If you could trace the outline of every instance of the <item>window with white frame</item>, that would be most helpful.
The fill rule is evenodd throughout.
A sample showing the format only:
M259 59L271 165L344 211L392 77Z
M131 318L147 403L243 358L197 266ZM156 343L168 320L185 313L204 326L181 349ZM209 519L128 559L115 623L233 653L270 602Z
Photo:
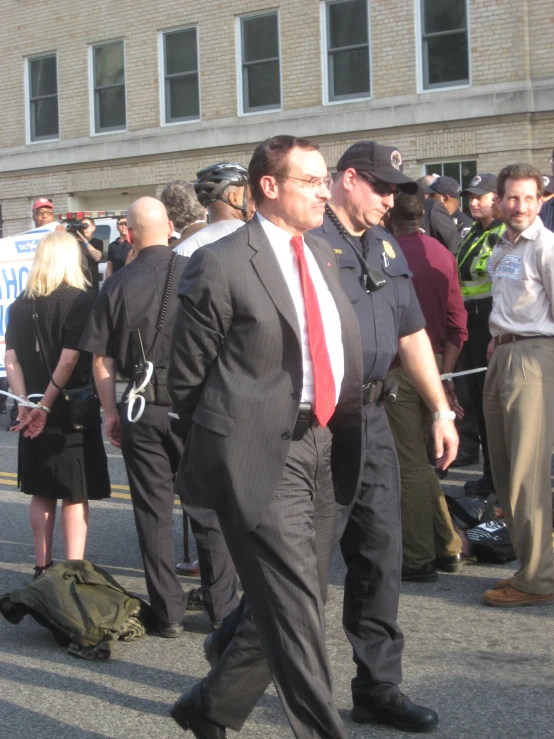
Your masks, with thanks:
M370 62L368 8L368 0L340 0L325 3L325 34L327 83L327 100L330 102L369 97L370 93Z
M163 74L164 80L163 95L164 123L171 123L199 119L200 112L197 27L162 33Z
M423 89L433 89L468 84L469 80L468 0L419 0L421 13Z
M425 175L434 174L441 176L446 176L454 178L460 185L462 191L470 186L470 182L477 173L477 164L475 160L466 160L468 161L445 162L434 163L425 165ZM467 198L461 197L462 210L469 214L469 203Z
M125 69L123 40L97 45L92 47L92 73L93 83L94 129L95 133L99 133L126 129Z
M52 54L28 59L29 126L30 141L38 141L59 138L58 97L57 68L56 54Z
M281 108L280 54L279 21L277 11L262 14L246 16L239 19L240 28L239 35L241 73L242 108L243 113L255 112Z

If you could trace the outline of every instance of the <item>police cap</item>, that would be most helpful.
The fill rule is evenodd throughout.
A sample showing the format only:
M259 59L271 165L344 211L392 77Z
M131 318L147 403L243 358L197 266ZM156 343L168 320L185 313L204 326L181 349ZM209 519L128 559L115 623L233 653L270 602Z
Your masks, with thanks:
M403 167L403 161L400 152L393 147L381 145L374 141L361 141L352 145L341 157L337 165L337 170L342 171L351 168L368 174L383 182L396 185L398 189L408 194L415 194L418 189L418 184L402 173Z
M486 194L490 192L497 194L497 176L491 173L485 173L480 175L476 175L470 182L470 185L460 194L465 196L473 194L478 196Z

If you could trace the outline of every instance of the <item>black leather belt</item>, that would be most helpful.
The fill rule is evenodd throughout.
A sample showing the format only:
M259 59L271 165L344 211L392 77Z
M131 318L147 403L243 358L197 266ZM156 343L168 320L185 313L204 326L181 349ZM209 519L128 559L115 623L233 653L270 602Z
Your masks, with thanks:
M313 407L311 403L305 402L301 402L299 408L298 414L295 426L292 433L291 439L294 441L302 439L308 430L316 421L315 415L313 411Z
M377 380L379 381L370 382L363 385L363 393L362 397L364 405L374 402L382 398L384 385L385 380Z

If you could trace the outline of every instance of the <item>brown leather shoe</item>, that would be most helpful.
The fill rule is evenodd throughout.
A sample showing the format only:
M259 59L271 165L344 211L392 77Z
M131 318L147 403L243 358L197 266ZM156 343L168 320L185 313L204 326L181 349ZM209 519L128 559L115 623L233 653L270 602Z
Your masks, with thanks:
M511 586L512 582L513 582L514 576L510 576L512 577L502 579L496 582L493 586L493 590L501 590L507 587Z
M509 585L503 589L489 590L484 593L484 601L487 605L497 607L539 606L552 604L554 600L553 594L547 594L543 595L526 593L518 590Z

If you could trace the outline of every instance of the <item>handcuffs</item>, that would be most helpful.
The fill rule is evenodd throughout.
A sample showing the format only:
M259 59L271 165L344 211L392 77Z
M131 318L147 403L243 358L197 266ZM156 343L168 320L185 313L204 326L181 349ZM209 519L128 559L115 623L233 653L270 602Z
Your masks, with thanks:
M148 361L143 364L145 373L144 378L137 387L135 380L130 390L126 401L128 405L127 410L127 418L129 422L134 423L138 422L142 416L145 408L146 402L145 398L143 394L146 387L149 383L152 377L154 366L152 362ZM133 412L136 400L139 404L139 408L135 416L133 418Z

